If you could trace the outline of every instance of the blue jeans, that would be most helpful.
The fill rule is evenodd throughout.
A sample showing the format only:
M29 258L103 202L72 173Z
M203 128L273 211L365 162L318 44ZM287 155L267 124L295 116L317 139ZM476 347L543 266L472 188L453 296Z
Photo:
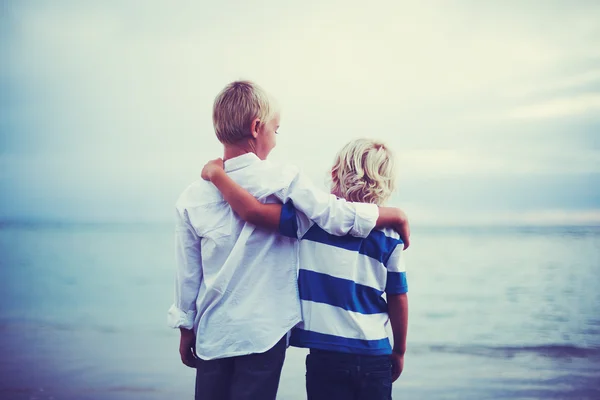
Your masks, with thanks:
M306 385L308 400L390 400L392 396L392 382L391 378L392 368L390 357L386 355L375 356L344 353L311 349L306 361Z
M220 359L208 360L198 360L196 367L196 381L195 400L275 400L286 351L286 337L283 337L275 346L266 352Z

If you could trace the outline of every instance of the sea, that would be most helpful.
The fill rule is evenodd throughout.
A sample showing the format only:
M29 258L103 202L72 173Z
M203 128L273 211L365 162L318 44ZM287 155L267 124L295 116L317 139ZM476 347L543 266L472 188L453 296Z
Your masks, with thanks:
M538 399L600 400L600 227L414 227L406 257L409 288L409 331L404 373L393 386L393 399L427 400ZM173 298L174 254L173 227L169 224L95 224L7 222L0 224L0 399L54 400L65 399L131 400L136 399L193 399L195 371L180 363L178 351L179 331L167 328L166 315ZM305 400L304 349L289 348L277 399Z

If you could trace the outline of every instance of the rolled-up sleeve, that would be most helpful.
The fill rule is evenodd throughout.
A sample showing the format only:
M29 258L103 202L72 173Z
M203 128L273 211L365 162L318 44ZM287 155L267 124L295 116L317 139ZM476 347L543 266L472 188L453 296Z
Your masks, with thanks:
M180 328L193 329L196 315L196 302L203 277L201 255L201 238L197 235L188 218L186 213L180 214L178 211L176 226L176 260L175 293L174 303L170 308L168 312L168 325L173 328Z
M287 188L279 192L277 196L284 204L291 200L295 208L330 234L341 236L348 234L359 237L366 237L375 226L379 215L378 207L373 204L347 202L323 191L314 186L310 180L301 173L297 173Z
M355 208L355 217L353 226L350 232L351 235L357 237L366 237L374 228L379 215L379 210L377 206L373 204L363 203L351 203Z

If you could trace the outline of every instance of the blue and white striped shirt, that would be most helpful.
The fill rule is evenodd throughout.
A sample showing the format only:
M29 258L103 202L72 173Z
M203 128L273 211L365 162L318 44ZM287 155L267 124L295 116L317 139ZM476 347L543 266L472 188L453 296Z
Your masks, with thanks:
M301 239L299 247L299 265L298 282L303 321L293 329L290 341L291 346L312 348L358 354L377 355L390 354L392 350L388 336L387 327L389 320L384 294L402 294L408 291L402 248L402 242L393 230L374 230L365 238L330 235L295 209L292 202L288 202L281 208L280 233L289 237Z

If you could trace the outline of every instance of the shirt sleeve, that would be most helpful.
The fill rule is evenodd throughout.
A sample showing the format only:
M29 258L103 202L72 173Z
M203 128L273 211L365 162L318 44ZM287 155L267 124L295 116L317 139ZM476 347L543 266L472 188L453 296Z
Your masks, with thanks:
M280 216L279 231L282 235L292 238L298 238L298 227L297 214L292 201L283 204Z
M168 325L173 328L180 328L193 329L196 315L196 302L203 277L201 255L201 240L192 226L186 213L181 216L178 211L176 227L176 265L175 288L175 297L174 302L168 312Z
M408 292L408 286L406 276L406 272L402 242L401 244L396 245L386 264L387 270L387 277L385 290L386 294L403 294Z
M286 190L276 193L277 197L285 204L292 200L294 208L302 213L309 219L313 221L328 233L338 236L343 236L347 234L358 237L366 237L375 226L379 213L378 207L373 204L347 202L323 191L314 186L310 180L302 174L298 172Z
M314 222L309 219L302 213L296 210L292 201L289 201L282 206L280 217L279 233L290 238L301 239L314 223Z

